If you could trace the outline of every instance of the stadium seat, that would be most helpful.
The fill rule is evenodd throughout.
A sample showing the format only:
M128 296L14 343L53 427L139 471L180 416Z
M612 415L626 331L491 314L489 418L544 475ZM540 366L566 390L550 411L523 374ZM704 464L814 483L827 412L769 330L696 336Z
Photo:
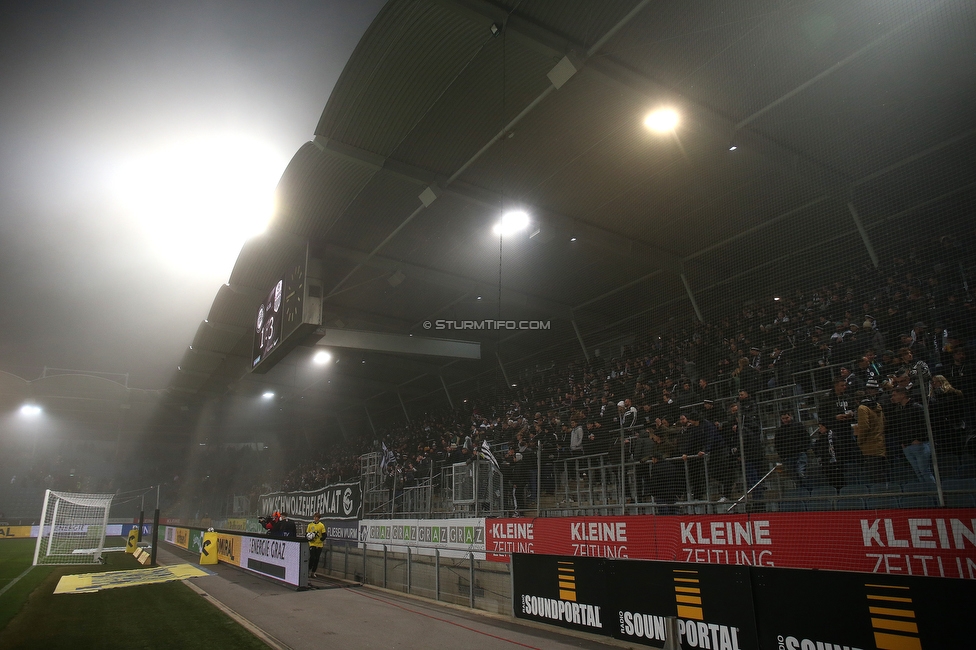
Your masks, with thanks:
M928 508L937 507L938 505L937 497L934 495L918 495L914 496L902 496L899 500L899 504L901 508Z
M903 492L900 484L896 483L871 483L867 485L869 493L874 494L897 493Z
M842 497L836 500L836 510L862 510L866 508L865 499L858 497Z
M927 494L936 492L936 487L935 483L924 481L916 481L902 484L901 491L908 494L919 493L923 493Z
M944 454L939 454L937 459L941 477L943 480L961 478L960 474L962 461L958 455L946 453Z
M957 478L976 478L976 459L965 453L961 458Z
M947 491L964 491L976 493L976 479L967 478L969 479L951 479L943 481L943 488Z
M946 507L953 508L976 508L976 495L972 494L948 493L944 495Z
M839 491L839 495L843 497L848 496L862 496L870 493L868 486L863 484L844 485Z
M837 490L831 486L815 487L811 493L811 499L807 505L807 511L828 511L834 509L835 499L837 496Z
M900 483L913 482L918 480L916 474L904 455L897 456L899 457L889 459L888 468L888 475L891 482L896 483Z
M782 498L779 504L781 511L798 512L802 512L808 509L806 506L810 496L810 492L804 488L784 489Z
M867 509L881 510L898 508L899 504L897 497L889 496L877 496L873 497L865 498L865 505Z

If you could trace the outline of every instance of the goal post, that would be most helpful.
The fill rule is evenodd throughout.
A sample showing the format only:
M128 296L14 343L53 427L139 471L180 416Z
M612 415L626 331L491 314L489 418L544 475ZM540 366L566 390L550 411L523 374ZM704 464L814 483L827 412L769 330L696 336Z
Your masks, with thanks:
M94 564L102 561L110 508L114 494L81 494L46 490L33 560L33 565L58 564Z

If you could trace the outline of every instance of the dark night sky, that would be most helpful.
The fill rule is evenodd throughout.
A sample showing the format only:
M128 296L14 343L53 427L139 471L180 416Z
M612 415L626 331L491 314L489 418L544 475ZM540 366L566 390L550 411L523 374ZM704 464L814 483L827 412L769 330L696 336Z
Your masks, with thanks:
M112 193L119 169L135 158L215 134L233 133L260 144L277 170L272 185L293 153L310 137L334 84L359 39L382 5L382 0L242 2L226 1L4 3L0 16L0 369L33 380L45 366L130 374L131 387L163 388L220 286L230 274L232 262L207 270L166 260L150 243L147 233Z

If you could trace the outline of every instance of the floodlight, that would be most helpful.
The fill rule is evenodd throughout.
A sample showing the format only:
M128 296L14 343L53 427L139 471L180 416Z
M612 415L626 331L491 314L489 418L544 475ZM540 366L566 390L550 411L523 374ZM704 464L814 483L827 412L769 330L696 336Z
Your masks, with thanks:
M313 357L313 362L320 365L323 365L329 362L332 358L330 353L324 350L319 350Z
M22 415L32 417L40 415L42 411L41 407L33 404L25 404L20 407L20 412Z
M504 214L501 221L493 227L494 234L502 236L513 234L527 228L529 224L529 217L527 213L520 210L516 210Z
M654 111L647 116L644 121L645 126L653 131L661 133L672 132L677 125L679 120L677 112L669 108L662 108Z
M275 397L275 393L271 391L267 391L262 394L262 398L266 399L270 399L274 397Z

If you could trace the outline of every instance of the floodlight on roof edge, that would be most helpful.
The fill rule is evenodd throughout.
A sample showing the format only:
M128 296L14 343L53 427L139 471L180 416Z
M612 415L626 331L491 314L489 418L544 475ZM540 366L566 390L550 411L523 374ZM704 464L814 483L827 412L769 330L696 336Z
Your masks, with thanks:
M42 411L41 407L35 404L26 403L22 405L19 410L20 414L29 417L34 417L40 415Z
M644 125L649 129L658 133L667 133L673 131L678 124L679 120L678 114L674 109L668 108L659 108L647 115L644 120Z
M502 217L501 221L496 224L492 230L494 234L502 236L510 235L526 229L529 225L529 215L524 211L520 210L516 210L505 213Z

